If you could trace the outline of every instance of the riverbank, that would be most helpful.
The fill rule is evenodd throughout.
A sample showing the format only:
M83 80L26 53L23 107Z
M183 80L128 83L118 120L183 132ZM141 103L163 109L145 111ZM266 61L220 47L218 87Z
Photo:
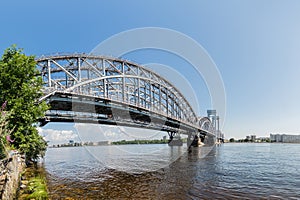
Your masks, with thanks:
M11 151L8 158L4 159L0 161L0 199L10 200L17 199L21 200L34 199L48 199L48 193L46 181L46 177L45 172L43 168L38 166L33 166L27 167L25 163L25 157L15 151Z

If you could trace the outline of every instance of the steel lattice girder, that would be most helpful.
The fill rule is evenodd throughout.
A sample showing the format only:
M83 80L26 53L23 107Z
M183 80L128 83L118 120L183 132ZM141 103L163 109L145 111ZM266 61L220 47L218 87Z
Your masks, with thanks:
M63 92L90 96L107 99L143 108L152 112L160 114L194 126L199 128L197 116L189 103L181 93L168 81L156 73L140 65L124 60L102 56L97 56L82 54L72 54L70 55L64 55L44 56L37 59L37 66L44 83L44 96L41 100L46 98L55 92ZM209 131L210 127L199 127Z

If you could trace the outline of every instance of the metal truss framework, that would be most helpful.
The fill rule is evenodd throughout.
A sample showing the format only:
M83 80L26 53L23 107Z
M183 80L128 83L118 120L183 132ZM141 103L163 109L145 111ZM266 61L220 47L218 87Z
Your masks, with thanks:
M111 100L115 102L119 102L123 104L132 105L184 123L188 124L197 129L205 130L209 132L213 130L209 118L199 119L188 102L185 98L170 82L156 73L142 66L126 60L101 56L96 56L84 54L72 54L70 55L58 55L41 57L37 59L37 66L44 83L44 96L41 100L45 99L55 92L60 92L94 97Z

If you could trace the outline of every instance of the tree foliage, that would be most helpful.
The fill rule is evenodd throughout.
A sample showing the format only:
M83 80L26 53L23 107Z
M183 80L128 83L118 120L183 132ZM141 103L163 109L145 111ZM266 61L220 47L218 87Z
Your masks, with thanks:
M7 108L11 113L8 124L9 128L15 128L11 136L14 141L13 146L26 155L27 159L32 160L36 160L41 155L42 155L46 148L46 144L42 137L39 134L34 124L38 121L39 118L43 117L47 107L46 103L44 102L38 104L37 101L42 95L41 89L42 87L42 81L40 77L36 76L39 73L36 68L36 63L33 56L26 56L21 49L17 49L14 45L6 50L0 60L0 102L7 101Z
M0 110L0 159L7 157L8 151L8 142L6 138L11 132L12 131L8 129L8 119L10 115L10 113L6 111L5 110L7 102L4 102L1 107Z

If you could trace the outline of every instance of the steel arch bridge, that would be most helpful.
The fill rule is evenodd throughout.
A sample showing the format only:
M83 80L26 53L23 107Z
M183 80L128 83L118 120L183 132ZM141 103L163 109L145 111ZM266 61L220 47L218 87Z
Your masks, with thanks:
M83 54L72 54L68 55L60 55L44 56L37 59L37 67L43 80L44 85L43 90L44 95L39 101L46 101L50 106L42 125L48 122L72 122L95 123L145 128L157 130L167 131L171 139L178 133L183 134L187 134L191 140L196 137L201 137L203 141L206 135L216 136L216 128L213 124L211 119L206 117L202 118L197 116L187 99L166 79L154 72L140 65L129 61L116 58Z

